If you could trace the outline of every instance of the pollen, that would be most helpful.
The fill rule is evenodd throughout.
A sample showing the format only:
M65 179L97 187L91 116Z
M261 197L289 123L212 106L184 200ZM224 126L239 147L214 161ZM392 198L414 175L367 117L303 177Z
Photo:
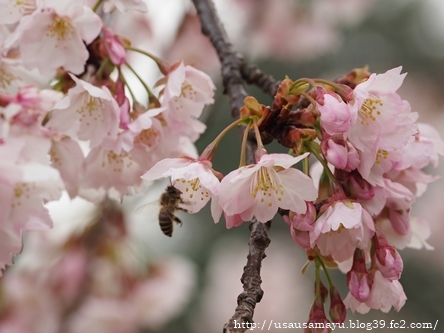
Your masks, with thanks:
M104 121L102 113L105 108L103 101L101 99L92 97L88 93L88 97L83 99L83 103L80 108L75 111L80 115L79 122L85 122L86 126L90 126L91 122L95 124L98 120L103 123Z
M101 164L102 168L108 167L110 171L117 173L121 173L123 169L127 168L131 168L133 166L134 162L131 156L127 152L123 152L119 154L117 154L112 151L108 151L105 158L102 162Z
M181 96L187 99L194 100L197 94L198 93L194 90L193 86L187 83L184 83L181 88Z
M382 107L383 103L380 99L376 98L367 98L362 105L360 110L360 114L364 117L359 121L364 125L369 125L371 120L372 121L377 121L376 116L380 115L381 113L380 107Z
M59 47L59 42L63 43L67 41L72 41L72 36L76 32L71 23L68 19L56 15L51 25L49 27L46 36L50 38L55 38L57 42L55 45L56 48Z
M258 197L260 202L263 203L265 202L265 198L267 198L267 204L270 208L272 206L272 202L268 202L272 197L276 197L279 193L284 194L283 187L278 176L276 170L264 167L261 167L255 174L252 182L250 191L250 195L254 198Z
M6 65L0 64L0 88L2 88L2 90L6 90L12 83L15 80L19 78L11 73L6 67Z
M23 202L23 201L28 200L31 198L31 194L36 188L36 184L31 182L30 183L24 182L20 182L15 185L13 192L14 192L14 196L13 201L11 205L12 208L21 206Z
M377 152L375 160L376 165L377 164L381 164L381 161L388 158L389 154L389 152L388 151L379 149Z

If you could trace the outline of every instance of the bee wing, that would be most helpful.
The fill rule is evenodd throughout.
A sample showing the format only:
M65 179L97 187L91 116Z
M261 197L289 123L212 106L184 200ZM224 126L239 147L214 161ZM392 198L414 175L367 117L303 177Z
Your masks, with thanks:
M134 212L135 214L146 215L155 215L157 216L159 212L161 207L160 202L160 200L157 200L143 204L135 209Z

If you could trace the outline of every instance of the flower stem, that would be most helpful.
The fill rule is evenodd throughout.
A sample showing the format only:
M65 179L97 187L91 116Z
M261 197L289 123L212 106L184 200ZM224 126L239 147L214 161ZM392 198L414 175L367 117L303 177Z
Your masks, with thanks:
M98 0L95 5L94 5L92 9L94 13L95 12L96 12L99 7L103 1L104 0Z
M248 123L244 131L243 136L241 150L240 164L239 167L242 167L246 165L246 160L247 142L248 136L250 129L252 125L251 123Z
M312 141L311 141L304 143L304 147L316 157L322 165L330 180L331 181L335 181L335 178L330 169L325 159L322 155L320 151L320 148L318 144Z
M169 71L170 65L166 62L158 57L157 57L150 53L146 51L136 48L131 47L127 47L127 50L133 51L144 55L152 59L157 65L162 73L162 74L167 75Z
M328 274L328 270L325 265L321 257L318 254L317 258L317 262L318 260L323 269L325 275L328 281L329 285L329 287L333 287L334 285L332 281L329 272Z
M132 90L127 82L127 81L124 76L120 68L121 67L117 67L117 68L119 75L122 79L125 84L125 85L129 92L133 101L133 102L137 102L136 98Z
M316 260L315 263L315 282L316 286L315 291L315 298L320 299L321 299L321 285L320 287L321 282L320 273L320 269L319 260Z
M263 143L261 139L261 136L258 127L257 123L257 119L255 117L253 121L253 126L255 134L257 144L259 149L265 150Z
M308 99L313 106L316 106L316 101L308 94L304 92L305 93L301 93L301 95Z
M211 160L219 143L222 139L229 131L237 126L241 123L246 121L243 119L238 119L229 125L223 130L218 135L205 149L198 159L202 160Z
M102 75L105 68L109 63L109 59L107 58L105 58L101 64L100 65L100 66L97 71L96 74L98 78L102 79Z
M125 64L138 79L144 87L147 92L149 98L149 102L153 101L155 104L160 105L160 103L157 98L151 91L144 81L142 79L127 61Z

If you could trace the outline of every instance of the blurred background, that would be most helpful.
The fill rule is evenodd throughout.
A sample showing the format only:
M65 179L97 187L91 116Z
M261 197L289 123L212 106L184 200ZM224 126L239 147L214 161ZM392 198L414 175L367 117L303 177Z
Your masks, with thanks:
M125 197L122 205L115 203L99 208L81 199L70 201L67 197L48 205L56 225L52 231L26 234L23 252L7 270L1 281L0 304L0 332L92 332L143 332L188 333L219 332L234 312L237 295L243 290L240 280L246 260L249 232L247 224L227 231L223 220L215 226L207 209L195 215L178 214L184 222L182 228L175 228L172 240L163 235L158 225L156 212L147 215L133 214L138 205L158 199L167 182L153 184L144 196ZM217 8L231 40L246 59L277 79L309 77L335 78L357 67L369 66L370 72L382 73L391 68L401 66L408 74L399 92L419 115L419 121L432 124L442 133L444 129L444 1L438 0L217 0ZM207 39L200 34L200 24L190 1L173 0L147 1L148 14L131 13L124 18L110 17L116 33L132 39L134 45L173 62L182 60L210 74L217 85L215 104L206 110L204 117L208 129L196 144L200 152L232 121L226 96L222 94L218 60ZM348 314L347 319L368 323L375 319L392 320L423 323L444 319L444 268L443 179L430 184L427 192L417 200L411 215L425 219L430 223L432 234L428 241L435 251L405 249L401 253L405 264L401 281L408 299L401 311L386 314L372 310L368 315ZM313 297L313 268L303 275L299 272L305 263L305 254L292 240L287 226L280 217L276 217L269 232L271 241L262 270L264 297L256 308L254 321L306 322ZM225 174L238 167L240 140L235 130L222 140L212 165ZM154 83L159 76L153 65L135 56L134 60L144 71L147 82ZM344 274L334 271L334 281L344 299L347 292ZM269 104L272 98L249 86L247 91L264 104ZM113 222L105 231L101 222L107 215ZM444 174L442 165L427 172L437 175ZM270 153L283 151L273 143L269 148ZM419 332L423 329L403 329L402 332ZM442 332L444 325L442 321L436 329ZM107 241L97 240L107 234Z

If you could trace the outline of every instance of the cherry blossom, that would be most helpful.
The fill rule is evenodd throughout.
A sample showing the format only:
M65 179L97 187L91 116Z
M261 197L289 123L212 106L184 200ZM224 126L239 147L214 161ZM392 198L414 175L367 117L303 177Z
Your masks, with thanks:
M64 182L65 188L72 199L78 194L78 188L80 184L80 181L83 170L83 163L84 157L81 149L77 141L65 136L63 137L53 136L49 153L51 160L51 165L59 171L60 175Z
M419 115L411 112L409 103L401 98L396 92L402 83L406 74L400 74L401 66L381 74L372 74L369 79L357 85L353 92L355 100L352 108L357 114L357 121L350 128L347 134L349 140L358 150L360 154L360 163L358 169L364 179L373 185L382 185L382 175L391 169L391 163L385 162L392 151L403 147L414 140L413 135L417 133L417 127L414 123Z
M106 190L113 189L117 190L121 195L129 193L128 187L139 185L141 181L140 177L144 170L133 153L124 151L117 153L112 150L108 150L101 146L98 146L90 151L84 160L83 165L84 172L81 182L82 188L104 189Z
M372 309L378 309L385 313L389 312L392 307L397 311L399 311L405 303L407 298L399 281L397 280L392 281L383 277L379 271L376 271L374 275L373 285L368 298L365 302L360 302L357 300L349 293L344 301L345 305L352 310L353 314L356 311L362 314L368 313Z
M77 85L69 90L67 95L55 105L50 119L47 125L51 129L59 131L71 137L77 138L85 141L89 140L91 148L97 147L106 138L117 136L119 127L119 118L120 110L115 100L106 87L100 88L70 75Z
M166 177L171 177L172 185L182 192L182 200L186 203L188 212L192 214L200 211L212 198L211 210L214 221L218 222L222 212L219 205L218 200L221 174L212 169L212 163L208 160L197 160L187 157L169 158L161 160L141 177L145 180L154 180Z
M37 0L23 0L19 1L7 0L0 0L0 7L3 9L0 13L0 24L12 24L16 23L20 20L22 16L31 14L35 10L37 6L36 4Z
M375 230L373 220L369 214L360 204L355 202L337 201L333 205L329 206L323 214L315 221L313 231L310 232L310 244L312 248L315 244L323 255L332 255L337 261L343 261L351 257L354 251L357 247L364 249L368 247L370 243L370 239L373 235Z
M2 242L0 249L0 270L4 269L6 264L12 264L11 254L18 254L22 246L21 236L23 231L28 230L38 230L52 228L52 221L46 208L44 208L43 203L52 200L56 200L60 197L63 184L60 178L58 171L50 167L35 163L19 164L8 163L3 156L3 160L0 164L1 173L0 183L1 195L2 199L0 203L0 230ZM0 157L4 154L0 150Z
M52 75L58 67L62 67L66 70L76 74L81 74L84 70L84 65L89 55L84 43L90 44L98 35L102 26L101 19L88 7L83 5L83 2L78 2L67 0L47 0L42 2L40 7L29 16L23 18L18 28L21 57L26 68L37 68L43 75Z
M261 157L257 164L245 166L233 171L223 178L220 189L219 200L222 208L225 213L230 216L240 214L244 221L249 220L254 216L259 221L264 223L272 219L277 212L278 208L288 209L298 213L305 213L307 208L305 201L314 201L318 195L311 179L298 170L290 167L308 156L308 153L295 157L284 154L266 154Z
M210 77L204 73L190 66L181 63L168 74L163 103L163 109L159 110L162 114L169 126L175 131L176 135L183 135L189 137L192 141L196 140L206 127L203 123L197 120L201 115L206 104L210 104L214 102L213 96L215 87Z

